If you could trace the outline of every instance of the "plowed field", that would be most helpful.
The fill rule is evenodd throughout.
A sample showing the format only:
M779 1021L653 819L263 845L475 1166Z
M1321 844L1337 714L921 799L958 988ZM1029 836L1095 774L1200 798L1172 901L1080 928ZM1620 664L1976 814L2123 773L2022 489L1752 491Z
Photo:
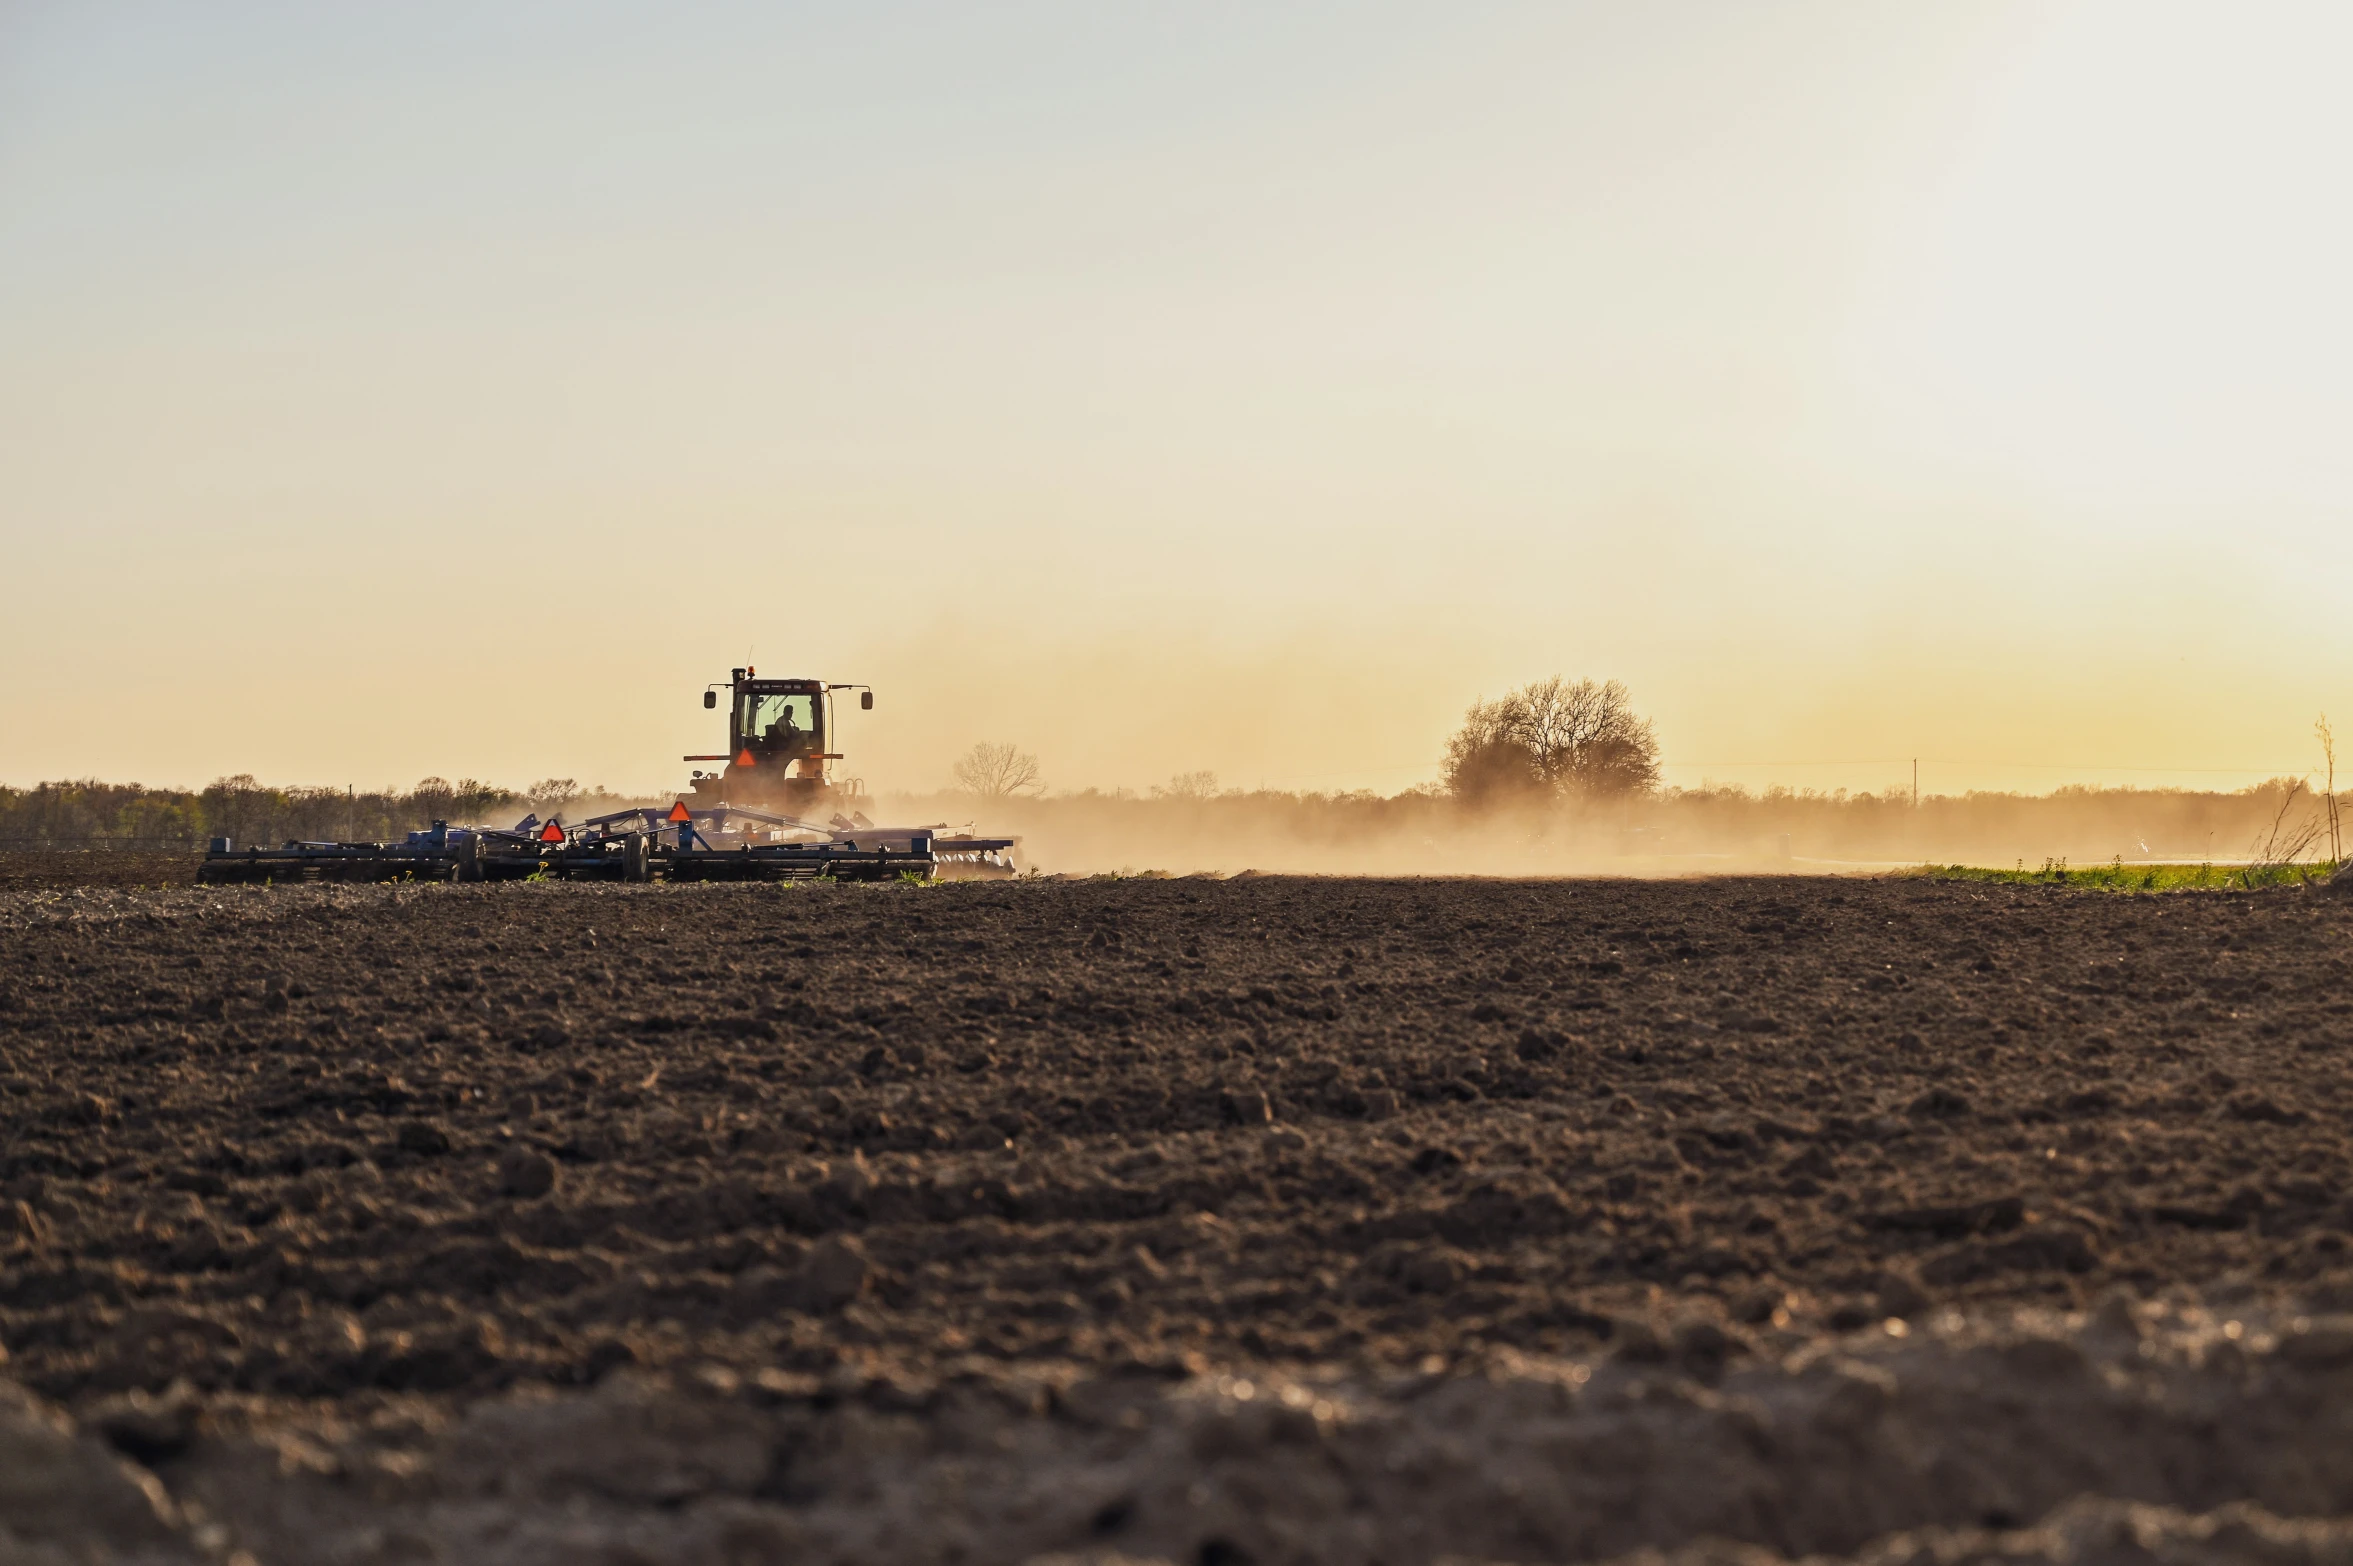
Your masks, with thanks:
M2119 1529L2178 1540L2346 1538L2306 1519L2353 1510L2353 1447L2321 1395L2353 1371L2346 1091L2353 1086L2352 900L2304 891L2135 897L1911 880L1549 881L1111 880L870 887L144 889L17 860L0 873L0 1376L0 1465L50 1462L47 1511L0 1479L0 1519L20 1546L166 1560L1020 1560L1055 1551L1187 1562L1578 1560L1720 1536L1791 1553L1985 1547L2073 1560Z

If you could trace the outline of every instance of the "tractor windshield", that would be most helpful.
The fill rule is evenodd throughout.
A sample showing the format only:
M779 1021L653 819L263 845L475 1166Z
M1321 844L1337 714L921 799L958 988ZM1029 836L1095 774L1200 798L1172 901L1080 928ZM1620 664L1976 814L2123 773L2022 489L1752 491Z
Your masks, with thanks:
M807 753L817 749L815 697L805 693L778 693L774 694L748 694L740 698L738 721L743 743L758 752L781 760Z

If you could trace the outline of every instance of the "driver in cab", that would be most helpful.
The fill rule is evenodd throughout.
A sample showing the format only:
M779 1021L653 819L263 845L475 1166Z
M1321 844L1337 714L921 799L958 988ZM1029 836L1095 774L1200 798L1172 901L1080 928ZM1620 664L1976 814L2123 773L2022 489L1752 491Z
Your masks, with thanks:
M793 709L788 704L763 737L770 756L777 761L791 761L807 750L810 744L810 734L798 726Z

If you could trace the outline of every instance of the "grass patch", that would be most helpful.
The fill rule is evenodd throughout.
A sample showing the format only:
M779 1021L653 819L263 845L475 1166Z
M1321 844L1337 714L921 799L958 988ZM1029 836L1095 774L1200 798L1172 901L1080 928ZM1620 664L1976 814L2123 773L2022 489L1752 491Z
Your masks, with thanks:
M1943 880L2015 885L2056 886L2122 892L2229 891L2310 884L2327 878L2331 867L2324 863L2279 865L2125 864L2120 860L2088 868L2070 867L2065 860L2047 860L2038 870L2021 864L2012 869L1959 865L1926 865L1900 874Z

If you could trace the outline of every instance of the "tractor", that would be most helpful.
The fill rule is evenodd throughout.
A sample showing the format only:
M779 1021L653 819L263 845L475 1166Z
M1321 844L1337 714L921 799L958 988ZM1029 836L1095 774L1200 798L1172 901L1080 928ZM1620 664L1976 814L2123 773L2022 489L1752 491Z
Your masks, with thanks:
M803 679L759 679L749 666L730 671L729 753L683 758L725 764L718 772L695 771L689 791L668 808L634 807L573 823L531 815L511 828L461 827L438 821L398 843L290 842L274 849L213 838L197 875L202 883L272 883L314 880L577 880L666 881L972 879L1012 876L1018 839L949 831L946 824L877 827L861 810L863 784L831 777L834 692L857 689L862 711L874 707L871 687ZM705 709L716 709L721 687L716 681L703 692Z
M762 679L748 666L731 670L727 683L714 682L702 693L705 710L715 710L725 690L729 714L727 753L684 756L688 762L722 762L721 770L693 772L689 800L680 802L701 825L698 840L719 848L735 848L747 843L780 843L804 836L829 836L832 852L920 853L929 860L927 873L950 879L991 878L1013 874L1016 838L980 838L967 831L949 833L945 823L910 827L877 826L857 808L866 801L862 779L836 779L830 765L845 758L835 746L835 692L858 691L861 711L874 709L871 686L809 679ZM718 860L679 859L666 872L673 878L717 869Z
M857 690L862 710L873 710L874 699L871 687L806 679L760 679L750 666L733 669L724 687L716 681L702 693L705 709L717 708L723 688L728 698L728 737L726 753L683 757L687 762L721 762L720 771L695 770L690 782L691 798L697 808L713 808L722 803L772 810L796 817L821 818L864 794L859 780L834 780L830 764L844 758L834 744L834 692Z

